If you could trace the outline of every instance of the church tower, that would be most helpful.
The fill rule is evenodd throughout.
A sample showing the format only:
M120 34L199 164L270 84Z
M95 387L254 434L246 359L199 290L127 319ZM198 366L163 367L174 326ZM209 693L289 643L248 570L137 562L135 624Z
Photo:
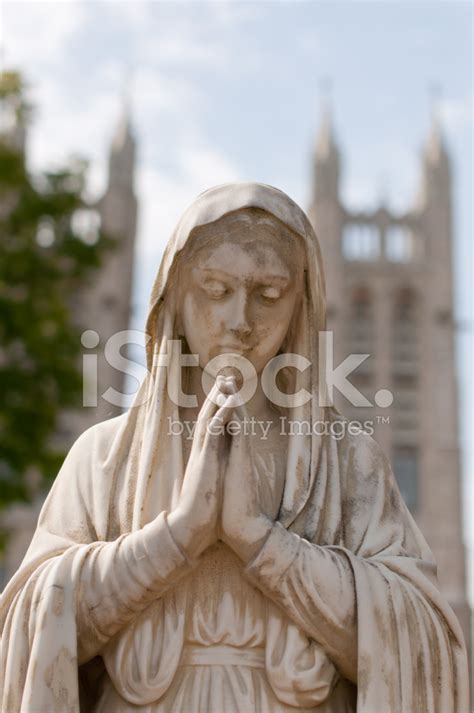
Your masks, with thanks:
M104 350L110 336L129 328L131 313L132 283L137 217L137 202L134 187L136 145L132 130L128 107L124 108L110 147L107 190L97 204L84 212L85 232L90 231L92 235L99 226L107 235L115 240L115 246L104 255L103 264L82 286L72 305L73 315L82 330L91 330L83 338L83 352L90 358L84 371L85 379L90 379L93 391L98 393L97 405L62 412L55 437L58 447L68 450L72 444L89 426L121 413L120 406L108 403L99 397L106 389L113 388L123 394L124 374L111 366L105 358ZM32 505L20 503L9 508L2 518L2 526L10 532L8 546L0 563L0 584L9 579L17 568L32 538L43 499L41 493ZM23 125L14 125L9 137L13 145L23 150L25 146L25 131Z
M382 202L372 210L351 210L344 205L340 193L340 152L337 145L329 107L324 106L313 159L314 183L309 215L321 243L327 276L328 329L333 331L335 367L350 354L371 355L347 377L373 405L364 407L352 405L343 395L336 398L336 404L348 418L363 422L368 420L374 425L374 436L389 457L405 500L430 545L437 560L440 585L460 620L468 643L470 638L470 615L466 597L465 556L462 532L461 469L458 435L458 402L456 376L452 249L453 245L451 166L437 114L433 112L431 129L421 157L421 184L415 205L404 213L395 213ZM393 394L392 404L387 391Z
M137 200L135 192L135 178L136 144L132 128L129 108L125 103L111 143L108 161L108 181L106 191L94 207L95 218L102 231L115 242L112 248L105 254L103 264L84 285L74 304L74 313L83 333L83 367L86 404L83 408L71 411L63 422L65 426L63 436L66 443L74 440L89 426L122 413L119 395L123 393L124 373L115 367L126 354L126 339L113 346L109 339L129 328L131 316L132 285L137 219ZM110 348L120 360L113 366L105 351ZM115 392L114 404L101 397L108 390ZM121 356L117 353L121 345Z
M108 340L111 336L129 328L131 316L133 268L137 221L137 200L134 187L135 171L136 145L131 125L130 112L125 105L112 141L109 157L109 176L107 189L98 206L104 232L115 239L117 244L105 261L105 267L96 284L96 295L91 294L90 299L94 301L100 317L95 326L91 326L91 322L86 326L98 332L100 339L99 349L102 354ZM99 421L111 415L118 415L121 409L104 401L101 396L106 389L111 388L123 393L124 374L111 366L100 357L98 386L99 396L96 420Z

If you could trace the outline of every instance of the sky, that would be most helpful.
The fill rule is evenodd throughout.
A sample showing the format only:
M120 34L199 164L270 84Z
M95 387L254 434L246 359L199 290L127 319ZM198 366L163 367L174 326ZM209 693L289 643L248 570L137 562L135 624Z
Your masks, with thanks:
M438 104L454 172L456 308L464 479L466 540L472 556L474 549L474 460L473 425L474 405L473 348L472 112L473 4L446 0L389 2L192 2L23 2L19 0L0 5L1 47L4 67L21 69L30 87L30 97L37 109L27 148L32 171L63 164L70 155L81 155L90 160L89 195L98 197L105 187L107 150L126 94L130 97L138 146L137 190L140 206L134 305L134 327L143 328L149 290L166 241L183 210L201 190L228 180L256 180L280 187L304 207L309 205L312 183L312 153L320 115L321 83L330 80L334 121L343 157L342 194L349 207L373 207L382 193L396 210L410 207L419 179L420 151L429 129L433 87L437 87Z

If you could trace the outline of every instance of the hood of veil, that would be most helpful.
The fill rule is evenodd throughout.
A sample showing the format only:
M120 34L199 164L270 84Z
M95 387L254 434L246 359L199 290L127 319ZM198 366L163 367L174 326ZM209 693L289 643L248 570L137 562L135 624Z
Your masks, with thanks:
M130 438L121 439L122 445L127 441L127 475L125 479L129 512L128 520L132 530L142 527L162 510L171 511L179 499L184 473L182 436L168 436L169 423L179 421L179 410L168 395L168 381L179 378L177 358L173 358L169 340L177 340L177 297L174 278L180 256L189 239L199 239L192 235L193 229L214 222L228 213L247 208L260 208L275 217L302 239L305 251L305 272L302 301L295 318L297 322L292 328L292 343L286 349L309 359L311 366L296 376L296 391L303 387L313 396L305 406L290 409L289 419L312 425L315 420L323 418L324 409L319 407L318 358L318 332L325 329L325 286L321 252L316 235L306 215L296 203L279 189L261 183L229 183L214 187L200 194L182 216L169 241L152 288L146 328L147 334L146 352L148 373L129 411L124 426ZM306 433L289 434L286 477L279 517L280 522L288 528L306 504L317 472L321 449L321 437L306 426ZM167 368L159 364L159 356L171 354Z

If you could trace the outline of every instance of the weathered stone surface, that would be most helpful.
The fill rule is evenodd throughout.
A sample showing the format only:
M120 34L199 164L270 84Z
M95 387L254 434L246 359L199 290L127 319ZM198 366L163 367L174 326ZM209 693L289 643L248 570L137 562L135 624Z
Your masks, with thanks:
M347 429L347 421L328 403L319 363L319 333L325 326L324 274L316 236L304 212L280 190L257 183L221 185L202 193L183 216L170 241L152 291L148 323L148 377L127 414L89 428L74 444L45 504L28 554L2 596L2 704L7 711L89 711L117 713L128 711L207 713L318 711L326 713L392 711L468 711L466 649L457 619L437 589L434 558L402 500L387 459L371 436Z

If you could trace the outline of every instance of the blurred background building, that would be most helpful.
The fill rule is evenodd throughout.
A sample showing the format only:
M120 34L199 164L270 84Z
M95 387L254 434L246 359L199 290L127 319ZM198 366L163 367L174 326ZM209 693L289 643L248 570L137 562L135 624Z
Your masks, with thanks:
M107 187L102 197L83 212L83 220L95 222L94 229L98 227L117 242L105 259L100 268L84 281L74 296L71 311L74 322L82 328L87 327L82 338L83 352L92 352L92 360L84 363L82 371L85 384L83 389L102 394L108 387L124 394L124 373L112 367L105 357L104 348L109 338L129 328L132 310L132 281L134 262L137 219L137 199L135 193L135 174L136 144L131 125L128 106L124 105L109 151ZM0 566L0 578L5 584L20 564L32 537L45 494L39 493L32 504L17 503L1 514L1 526L8 534L8 543ZM99 397L95 405L62 411L53 439L58 448L66 453L79 435L92 425L122 412L121 407ZM25 123L16 120L7 132L0 134L0 139L23 154L27 148L27 132Z
M75 298L74 309L78 323L87 327L87 332L83 338L84 353L90 350L97 355L97 367L93 361L88 375L87 362L84 366L84 378L92 380L92 391L96 391L95 384L97 380L97 406L91 406L70 412L62 420L60 437L69 445L87 428L96 423L122 413L121 405L99 397L107 389L113 389L119 394L124 394L124 373L112 367L105 357L104 350L108 340L114 335L129 329L132 312L132 282L134 267L137 220L137 199L135 193L135 177L136 143L133 135L129 107L125 103L110 146L108 162L108 178L106 190L95 206L102 230L117 241L118 249L114 249L106 258L98 273L94 273Z
M456 378L455 331L453 281L453 231L451 163L435 107L421 158L419 188L410 210L399 214L389 209L383 201L371 211L351 210L344 205L340 189L342 156L335 134L329 106L325 106L314 154L314 184L309 215L321 242L327 281L328 305L328 328L334 332L335 364L340 364L350 353L371 355L348 378L376 406L354 407L341 395L338 405L347 417L362 422L375 420L375 437L389 457L403 496L435 555L441 587L461 622L467 642L470 638L470 613L466 593L466 566L462 524L462 490L459 427L458 385Z

